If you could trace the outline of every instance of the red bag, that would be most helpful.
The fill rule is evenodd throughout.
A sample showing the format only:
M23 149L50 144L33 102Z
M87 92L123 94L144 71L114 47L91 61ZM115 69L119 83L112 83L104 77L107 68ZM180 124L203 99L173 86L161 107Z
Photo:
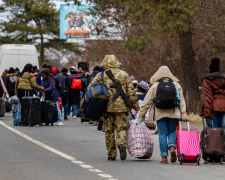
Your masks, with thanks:
M60 97L59 96L58 105L61 111L62 105L62 98Z
M82 86L81 79L73 79L72 82L71 89L82 89Z

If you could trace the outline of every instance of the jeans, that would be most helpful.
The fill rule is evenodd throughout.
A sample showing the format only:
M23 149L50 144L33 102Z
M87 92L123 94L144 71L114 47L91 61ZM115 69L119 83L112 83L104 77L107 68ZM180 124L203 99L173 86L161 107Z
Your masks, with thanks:
M58 114L58 121L56 122L63 122L62 117L61 111L58 105L58 102L56 102Z
M173 118L163 118L159 120L158 119L157 123L159 139L159 143L160 147L161 157L165 157L168 156L168 149L172 146L174 146L176 149L176 127L178 124L178 120ZM168 137L168 141L167 143L167 139Z
M62 105L64 108L64 117L67 117L68 111L68 92L60 92L59 95L62 99Z
M214 119L213 120L209 119L206 119L207 128L208 127L221 127L225 129L225 112L213 112Z
M74 116L78 115L77 114L77 105L73 104L72 103L73 115ZM69 106L68 111L68 115L70 115L71 106Z

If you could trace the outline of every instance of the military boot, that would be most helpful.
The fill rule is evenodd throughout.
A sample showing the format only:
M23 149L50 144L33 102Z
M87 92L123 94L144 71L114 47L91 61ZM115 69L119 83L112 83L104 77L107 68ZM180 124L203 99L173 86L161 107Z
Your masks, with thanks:
M122 145L119 145L120 157L121 160L125 160L127 156L126 147L124 144L120 144Z

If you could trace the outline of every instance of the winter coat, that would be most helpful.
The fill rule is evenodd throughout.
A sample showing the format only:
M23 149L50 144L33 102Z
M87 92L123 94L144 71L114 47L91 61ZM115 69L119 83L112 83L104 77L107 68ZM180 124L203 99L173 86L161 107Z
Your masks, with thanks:
M111 69L112 72L116 80L116 81L120 83L123 90L129 97L132 105L137 112L139 109L137 98L137 96L134 90L134 87L132 83L128 74L124 71L122 71L119 63L117 59L114 55L106 55L102 63L102 68L106 71L110 69ZM128 112L129 110L127 106L125 104L121 96L120 96L114 101L112 101L113 96L117 93L117 89L111 85L114 85L113 81L109 78L105 72L104 71L103 82L107 87L110 95L109 101L107 107L107 112L112 113L119 113ZM92 83L100 83L101 81L101 73L98 73L89 86L90 87Z
M69 77L70 81L69 96L69 106L74 105L72 104L78 105L80 102L80 90L78 89L71 89L72 81L74 79L80 79L80 75L78 74L74 74ZM82 85L83 87L83 84Z
M203 110L201 114L205 116L205 118L209 119L213 119L213 112L225 112L225 74L221 74L217 72L214 72L216 73L206 74L203 80Z
M95 71L88 77L87 82L87 87L91 81L92 83L92 81L94 78L100 71Z
M85 73L81 72L83 73L79 73L80 77L82 81L82 84L84 84L84 87L83 85L81 90L82 92L86 91L87 85L87 78L85 77Z
M17 78L17 80L15 86L15 92L16 96L18 93L18 89L28 90L32 90L32 88L39 90L43 89L42 88L42 87L36 84L35 78L33 74L26 72L25 72L22 77Z
M161 119L165 117L172 118L182 119L186 119L186 106L184 98L182 89L179 83L178 82L179 80L175 77L174 77L167 66L161 66L157 72L151 77L150 82L152 84L153 84L145 97L144 101L140 110L139 117L139 119L144 120L145 118L145 114L146 114L150 107L152 107L150 110L150 120L153 120L154 116L154 110L153 105L156 94L157 88L160 80L166 80L164 81L172 80L175 86L176 90L178 90L180 93L180 107L178 106L174 108L168 109L164 109L156 108L155 106L155 119L156 121Z
M45 96L45 100L50 100L56 102L58 102L59 98L59 93L57 89L56 87L55 89L55 78L54 76L50 76L49 83L48 85L48 80L42 80L41 85L43 87L46 89ZM40 89L39 93L39 97L42 97L43 92Z
M68 74L64 72L60 72L59 75L61 75L65 76L65 78L66 90L65 90L67 93L70 87L70 83L69 76Z
M9 97L16 95L15 94L15 87L16 81L18 77L18 74L16 73L8 73L7 76L6 81L6 85L5 83L8 93L9 93Z

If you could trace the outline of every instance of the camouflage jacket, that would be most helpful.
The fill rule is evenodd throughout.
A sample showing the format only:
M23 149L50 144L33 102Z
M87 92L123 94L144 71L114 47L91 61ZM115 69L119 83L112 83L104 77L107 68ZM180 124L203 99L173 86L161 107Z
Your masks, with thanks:
M114 55L107 55L104 59L102 63L102 68L106 71L110 69L111 69L112 72L116 80L116 81L120 83L123 90L129 97L132 105L137 112L139 109L137 98L137 96L134 90L134 87L130 79L128 74L124 71L120 70L121 68L119 63L117 59ZM129 109L125 104L121 96L120 96L114 101L112 101L112 97L117 93L117 89L115 87L111 87L109 86L114 85L113 81L109 78L105 72L104 71L103 82L101 82L107 86L110 97L107 108L107 112L114 113L118 113L127 112L130 110ZM101 81L101 73L98 73L94 79L93 79L92 83L100 83ZM90 87L91 83L89 86Z

